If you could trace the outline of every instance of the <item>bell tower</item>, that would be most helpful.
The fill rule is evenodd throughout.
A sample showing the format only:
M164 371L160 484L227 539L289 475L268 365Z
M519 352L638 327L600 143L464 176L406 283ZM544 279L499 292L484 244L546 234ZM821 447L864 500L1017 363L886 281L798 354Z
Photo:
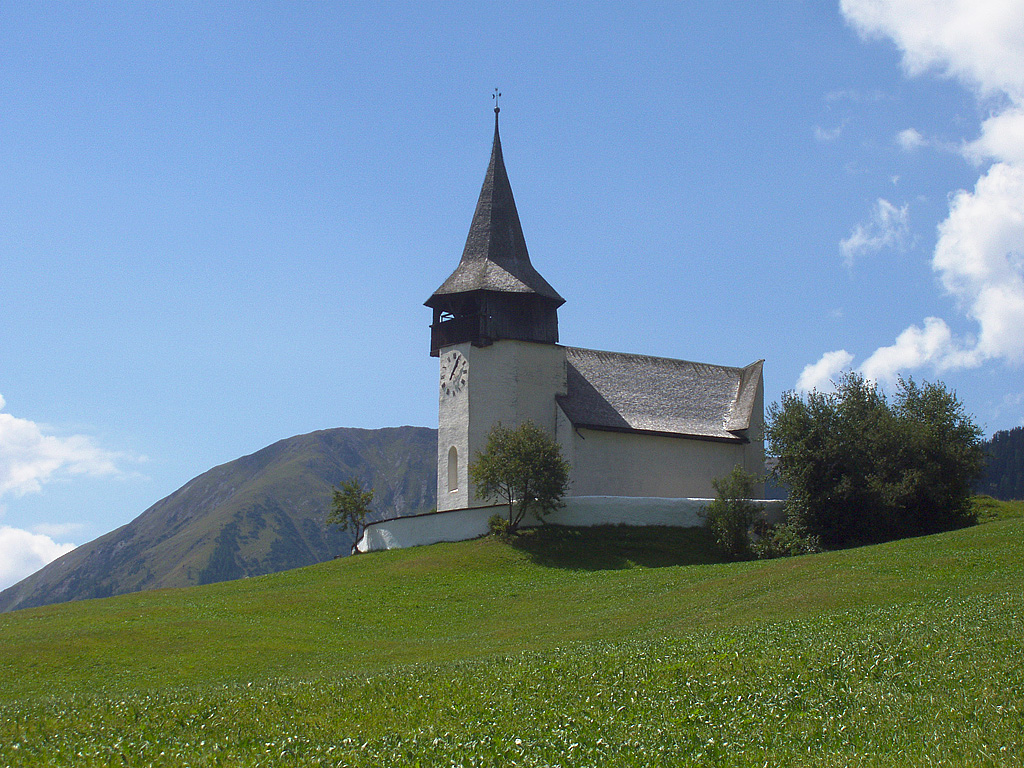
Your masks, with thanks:
M503 338L554 344L558 341L557 310L565 301L532 266L503 159L498 126L499 107L495 107L495 124L492 153L460 263L456 269L425 303L433 312L430 354L438 357L442 348L464 342L481 348Z
M495 106L495 123L492 153L461 259L455 270L424 304L433 310L429 354L440 358L438 457L438 511L457 509L483 504L470 486L467 466L484 447L491 427L498 421L511 428L528 419L555 436L555 396L565 392L565 361L563 348L558 345L557 310L565 301L532 266L503 159L498 126L499 107Z

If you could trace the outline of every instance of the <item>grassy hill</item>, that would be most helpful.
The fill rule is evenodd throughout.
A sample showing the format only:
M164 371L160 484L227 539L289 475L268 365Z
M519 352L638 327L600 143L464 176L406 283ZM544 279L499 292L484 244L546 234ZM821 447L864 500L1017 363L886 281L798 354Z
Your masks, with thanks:
M76 549L0 594L0 611L168 587L182 587L264 574L321 562L349 552L353 537L324 525L333 486L356 475L376 492L374 510L381 515L410 514L433 508L436 498L436 430L414 426L373 430L343 428L323 430L282 440L257 452L208 470L150 508L130 523Z
M879 546L776 561L714 564L699 531L548 528L532 534L515 547L490 539L365 555L241 581L30 609L0 616L0 765L663 765L1015 765L1024 763L1024 520L1015 519Z

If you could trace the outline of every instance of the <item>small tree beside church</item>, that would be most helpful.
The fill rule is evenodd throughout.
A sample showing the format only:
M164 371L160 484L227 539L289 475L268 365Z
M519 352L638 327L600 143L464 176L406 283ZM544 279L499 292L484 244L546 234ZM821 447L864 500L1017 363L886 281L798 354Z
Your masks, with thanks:
M508 504L508 526L510 533L516 530L529 511L541 518L562 506L562 498L567 491L569 479L569 465L562 456L560 446L533 423L527 421L514 429L506 428L499 422L491 429L485 449L469 467L469 473L479 497L498 497Z
M336 525L343 531L351 530L354 534L353 551L362 534L374 495L373 489L365 490L357 477L342 483L340 487L333 490L332 508L326 519L327 524Z
M701 512L706 527L712 535L718 547L727 558L737 560L749 559L753 553L750 533L760 513L758 506L752 501L754 486L759 479L736 464L728 476L712 480L717 497Z

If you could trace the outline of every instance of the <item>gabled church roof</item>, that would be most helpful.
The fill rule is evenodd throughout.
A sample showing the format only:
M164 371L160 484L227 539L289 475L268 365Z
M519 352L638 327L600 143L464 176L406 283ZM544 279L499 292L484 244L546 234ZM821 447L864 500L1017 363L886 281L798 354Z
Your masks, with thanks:
M567 370L567 394L558 398L559 405L574 426L604 430L648 433L704 439L746 442L745 430L749 429L761 378L763 360L741 368L712 365L665 358L565 347Z
M561 304L565 301L533 267L530 261L517 210L503 160L498 125L498 108L495 108L495 130L491 157L461 260L457 268L426 302L429 307L439 295L486 291L513 293L532 293Z

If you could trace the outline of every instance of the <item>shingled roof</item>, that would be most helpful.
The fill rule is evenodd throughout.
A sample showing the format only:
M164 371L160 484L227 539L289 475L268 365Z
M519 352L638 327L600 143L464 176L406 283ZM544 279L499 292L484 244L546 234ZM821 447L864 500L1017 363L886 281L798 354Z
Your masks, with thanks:
M559 404L574 426L604 430L635 432L738 442L746 442L761 375L763 360L741 368L712 365L665 358L565 347L567 370L567 394L558 398Z
M498 111L495 107L495 128L491 157L461 260L457 268L434 293L426 303L430 306L434 297L446 294L467 293L473 291L488 291L537 294L560 305L565 301L533 267L530 261L517 210L503 160L498 125Z

